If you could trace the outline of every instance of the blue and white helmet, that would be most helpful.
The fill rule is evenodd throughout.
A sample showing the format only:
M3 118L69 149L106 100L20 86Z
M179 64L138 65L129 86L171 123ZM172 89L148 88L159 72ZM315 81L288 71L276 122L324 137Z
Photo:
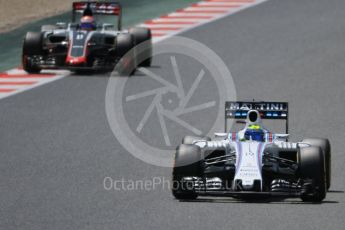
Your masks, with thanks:
M244 138L245 140L249 140L263 142L265 141L265 132L261 125L261 118L260 113L256 110L250 110L247 115L247 126L244 134Z

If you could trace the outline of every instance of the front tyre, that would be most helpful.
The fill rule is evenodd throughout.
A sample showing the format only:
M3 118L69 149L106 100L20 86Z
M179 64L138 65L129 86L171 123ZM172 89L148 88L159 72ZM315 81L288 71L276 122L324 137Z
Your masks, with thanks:
M331 185L331 147L330 142L328 139L320 138L307 138L309 139L305 139L301 142L306 143L307 143L313 146L320 147L323 151L323 153L325 157L326 175L327 190L329 190L329 189Z
M196 199L198 195L195 192L194 188L193 179L200 177L202 173L201 166L201 150L198 146L192 145L187 145L183 144L177 147L175 158L175 163L173 168L172 177L173 182L172 193L175 198L179 200L187 200Z
M25 36L24 38L22 54L22 61L23 69L27 72L31 74L35 74L40 73L41 69L41 68L34 63L33 58L36 58L44 55L43 46L43 41L42 34L40 33L32 32L28 32Z
M136 53L138 55L137 57L137 61L140 60L144 59L145 60L140 63L138 63L138 66L143 67L150 67L152 63L152 37L151 30L147 28L137 27L136 28L132 28L128 31L134 37L135 43L136 48L138 49ZM141 45L143 46L139 46L140 44ZM139 48L139 47L140 47L140 51Z
M116 52L116 57L119 61L117 64L117 70L120 74L130 76L128 75L132 75L135 72L136 68L135 52L133 48L135 44L133 36L130 34L119 34L116 39L116 47L115 54Z
M306 202L321 202L326 196L327 187L326 182L326 174L325 161L323 152L321 148L312 146L313 147L300 148L298 155L299 163L299 170L301 179L304 181L304 187L308 186L308 189L302 194L301 199ZM310 183L307 182L310 181Z

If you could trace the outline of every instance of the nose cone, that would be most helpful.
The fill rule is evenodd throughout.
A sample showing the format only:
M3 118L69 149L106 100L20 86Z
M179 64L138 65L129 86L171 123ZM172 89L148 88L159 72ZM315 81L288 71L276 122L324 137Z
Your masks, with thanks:
M86 63L86 58L84 57L68 57L66 60L66 64L72 66L79 66Z
M236 149L237 160L236 161L236 172L234 180L235 182L235 190L254 191L261 189L262 173L261 175L262 163L262 156L263 150L265 146L263 143L257 142L242 142L237 144Z

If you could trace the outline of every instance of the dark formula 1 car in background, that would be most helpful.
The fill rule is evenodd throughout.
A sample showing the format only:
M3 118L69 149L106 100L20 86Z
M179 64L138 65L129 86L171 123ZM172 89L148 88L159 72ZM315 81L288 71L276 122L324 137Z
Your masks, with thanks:
M67 24L63 23L58 23L55 25L43 25L40 32L28 32L24 39L22 58L22 62L24 70L29 73L38 73L43 69L65 69L75 71L86 71L93 70L112 71L126 53L136 46L145 42L147 48L145 48L147 57L151 57L152 48L151 31L146 28L134 28L127 30L122 30L121 26L122 18L122 9L120 4L116 2L73 2L72 23ZM152 62L150 58L141 63L137 63L135 48L132 56L128 54L129 60L123 60L124 70L129 69L134 70L138 66L150 66ZM118 20L116 29L114 24L97 24L93 18L98 15L117 16ZM86 23L82 21L78 24L77 19L81 14L81 20L86 20Z
M212 140L208 137L194 137L188 136L184 138L182 143L177 149L175 156L175 164L173 168L173 179L174 185L172 191L175 198L180 200L195 199L199 196L226 196L242 198L265 196L273 196L281 198L299 197L304 201L319 202L324 199L331 182L331 159L330 144L328 140L315 138L306 139L301 142L288 142L288 103L262 102L226 102L226 125L228 119L236 120L240 123L245 125L244 129L237 132L228 132L225 125L226 133L217 133L218 140ZM269 119L277 121L286 120L286 134L274 134L262 126L262 119Z

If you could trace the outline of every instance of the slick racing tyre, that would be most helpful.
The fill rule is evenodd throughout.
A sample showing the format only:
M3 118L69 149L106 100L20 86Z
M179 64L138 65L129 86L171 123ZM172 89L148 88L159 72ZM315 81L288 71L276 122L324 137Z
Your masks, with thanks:
M130 28L129 33L133 35L135 42L135 46L142 44L146 41L146 47L142 47L139 49L143 49L146 51L144 52L136 52L137 56L137 60L146 59L142 62L137 64L139 65L137 66L144 67L150 67L152 62L152 39L151 30L146 28L141 28L137 27L139 28Z
M328 191L331 185L331 147L330 143L328 139L318 138L307 138L309 139L305 139L301 142L311 144L309 145L320 147L323 151L323 153L325 157L326 175L326 181Z
M320 147L311 146L313 147L300 148L298 153L299 165L299 170L301 178L304 182L303 188L304 187L306 191L302 194L301 199L307 202L321 202L326 196L327 187L326 184L326 176L325 161L323 152ZM309 180L311 183L307 184Z
M201 176L202 172L201 165L201 150L198 146L190 145L186 145L182 144L177 148L175 156L175 163L173 168L172 177L173 182L172 193L175 198L181 200L187 200L196 199L198 195L195 193L193 180Z
M119 34L116 39L116 49L115 54L116 52L116 58L120 61L117 65L118 69L117 70L120 74L125 75L131 75L135 72L136 68L135 52L133 48L135 44L133 36L130 34Z
M23 68L26 72L31 73L38 73L42 70L38 66L33 63L33 59L31 59L35 56L42 56L44 55L42 34L40 33L32 32L28 32L25 36L23 44L22 58L22 62Z
M196 141L211 141L211 138L206 136L206 137L189 136L185 136L182 141L182 144L192 144Z

